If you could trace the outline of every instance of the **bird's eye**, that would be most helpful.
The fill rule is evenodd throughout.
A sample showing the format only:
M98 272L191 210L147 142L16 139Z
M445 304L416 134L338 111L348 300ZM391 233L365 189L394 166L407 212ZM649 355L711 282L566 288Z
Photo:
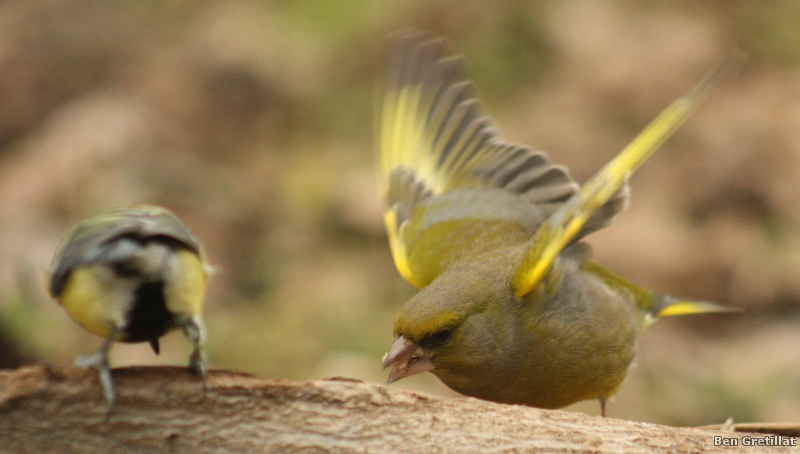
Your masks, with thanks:
M448 329L444 329L435 333L431 337L431 341L436 345L440 345L445 343L451 338L452 331Z

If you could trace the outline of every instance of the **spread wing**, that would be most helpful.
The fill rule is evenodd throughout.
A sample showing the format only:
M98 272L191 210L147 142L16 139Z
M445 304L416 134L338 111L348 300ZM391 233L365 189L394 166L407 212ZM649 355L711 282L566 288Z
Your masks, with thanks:
M531 243L531 247L516 271L512 284L517 296L523 296L535 288L543 278L561 251L576 238L580 237L593 218L626 183L628 177L668 139L699 106L716 86L739 70L749 56L743 51L734 48L728 56L689 92L672 103L663 111L629 144L611 161L581 187L580 192L573 196L539 228Z
M101 246L121 237L131 236L140 239L161 237L165 240L174 242L201 255L201 247L197 239L191 234L186 226L171 212L161 207L149 205L138 205L131 207L123 207L106 210L83 219L72 228L60 245L52 264L50 278L50 293L54 296L59 295L72 271L77 268L103 259L102 255L104 250Z
M439 267L438 263L416 263L422 260L440 260L431 255L408 253L419 239L418 230L407 229L417 207L447 193L470 192L483 201L501 203L505 200L517 207L523 204L521 210L506 209L520 224L527 224L524 229L533 233L545 218L525 212L537 210L548 214L579 191L579 187L568 175L566 168L552 163L546 154L503 141L482 111L471 84L463 79L463 65L460 57L447 57L444 39L430 39L426 33L410 32L397 37L394 47L389 81L380 105L377 135L378 171L383 190L388 203L385 220L395 264L403 277L415 286L422 287L430 281L424 270ZM583 227L582 236L606 225L626 205L627 191L622 190L611 200ZM458 205L459 217L487 216L487 205L464 203ZM493 190L500 195L492 199L480 196L476 192ZM456 203L452 196L447 203ZM452 219L452 212L445 217Z

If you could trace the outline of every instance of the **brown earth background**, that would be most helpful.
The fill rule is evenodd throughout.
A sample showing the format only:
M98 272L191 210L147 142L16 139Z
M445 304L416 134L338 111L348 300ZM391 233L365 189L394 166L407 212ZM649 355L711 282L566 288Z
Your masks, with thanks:
M612 227L589 237L598 261L635 282L657 291L741 306L745 313L663 320L642 337L637 362L610 409L610 416L671 425L718 424L730 416L739 421L800 421L800 4L794 1L500 1L147 1L7 0L0 3L0 368L38 361L68 366L77 355L96 351L101 339L84 332L43 292L44 277L58 243L72 222L106 207L143 202L162 204L174 210L204 243L216 272L207 297L208 352L212 367L292 379L343 376L383 383L379 360L391 342L391 323L401 304L415 292L396 273L387 246L373 161L373 105L385 58L385 36L410 25L450 37L454 50L463 54L487 109L506 138L545 150L582 182L612 157L667 104L687 90L734 45L749 51L752 57L737 79L725 83L680 131L632 178L633 204ZM178 333L167 336L158 358L145 345L116 345L112 364L185 364L190 350ZM398 382L397 387L443 395L455 395L429 374ZM570 408L597 415L597 404L589 401Z

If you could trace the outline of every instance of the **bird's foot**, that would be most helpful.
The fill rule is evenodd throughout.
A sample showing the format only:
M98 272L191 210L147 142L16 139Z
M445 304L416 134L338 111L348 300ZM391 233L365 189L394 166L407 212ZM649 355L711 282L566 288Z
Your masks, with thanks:
M202 382L202 396L205 397L206 389L206 378L208 371L207 364L204 352L198 346L190 356L188 367L193 373L201 378Z
M92 355L86 355L77 357L73 364L74 367L85 368L92 368L97 369L105 398L108 403L108 409L105 418L105 422L108 422L113 413L116 400L116 394L111 372L105 352L102 351Z

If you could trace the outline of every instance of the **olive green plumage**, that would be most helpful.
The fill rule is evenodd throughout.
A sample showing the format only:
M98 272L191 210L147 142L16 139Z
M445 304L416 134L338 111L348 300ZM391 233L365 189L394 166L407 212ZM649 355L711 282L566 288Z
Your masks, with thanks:
M581 400L598 398L603 405L619 388L633 359L636 340L643 330L660 316L726 310L710 303L680 300L646 291L590 261L590 248L579 239L609 224L628 204L627 176L684 120L719 79L718 75L669 108L639 139L583 188L573 181L564 167L553 164L545 154L502 141L481 111L470 84L462 81L461 60L446 56L443 42L412 31L396 38L389 81L383 96L378 125L378 171L388 205L385 221L395 264L403 277L421 290L401 308L394 326L395 341L384 360L384 367L392 367L390 382L425 371L432 372L451 388L466 395L497 401L557 409Z

